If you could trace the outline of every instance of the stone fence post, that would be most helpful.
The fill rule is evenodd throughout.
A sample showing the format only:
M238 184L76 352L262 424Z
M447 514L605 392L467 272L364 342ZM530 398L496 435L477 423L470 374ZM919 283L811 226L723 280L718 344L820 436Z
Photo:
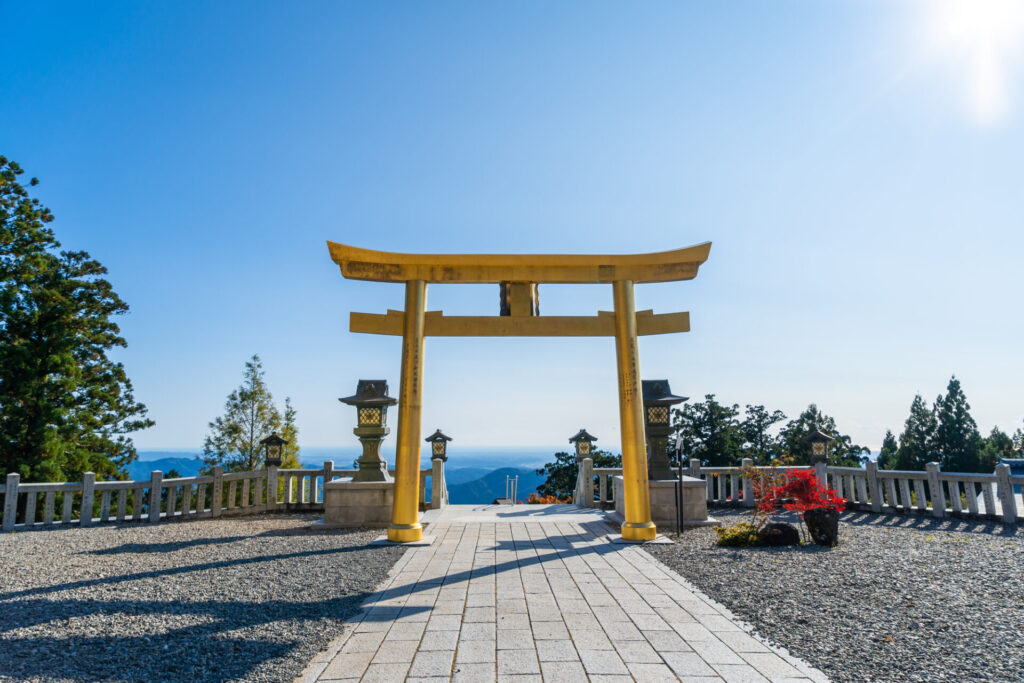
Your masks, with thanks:
M827 472L827 464L824 462L818 462L814 465L816 476L820 484L824 487L828 487Z
M211 517L217 517L221 516L223 501L223 466L217 466L213 468L212 474L213 480L212 484L211 507ZM273 494L276 498L276 489ZM268 496L271 494L268 489Z
M151 471L149 510L149 522L155 523L160 521L162 484L163 475L161 471Z
M1002 518L1005 523L1015 523L1017 514L1016 505L1016 501L1010 479L1010 470L1008 465L1001 464L996 466L995 473L997 480L997 488L1002 510Z
M744 474L742 487L743 501L743 507L754 507L756 503L754 499L753 483L749 477ZM753 468L753 460L750 458L743 458L741 463L743 468Z
M593 462L593 458L583 458L581 465L582 474L581 479L582 488L581 492L584 502L584 506L589 508L595 507L594 492L594 483Z
M946 503L944 490L939 479L939 466L937 462L926 463L926 469L932 502L932 513L934 517L941 518L945 517L946 513L945 508Z
M443 504L443 495L442 490L444 483L444 461L439 458L434 458L431 462L432 467L431 472L431 498L430 505L431 509L440 509Z
M2 531L13 531L16 520L18 496L18 489L20 477L19 473L8 473L6 478L5 501L3 512Z
M695 459L690 459L689 472L689 476L696 478L700 478L700 473L701 465L699 459L693 458Z
M93 505L95 493L95 473L86 471L83 475L83 485L79 523L83 527L87 527L92 525L93 517Z
M272 465L267 468L267 495L265 509L269 512L273 512L277 510L278 498L278 466Z
M880 512L882 507L881 502L879 480L877 474L877 463L871 461L866 464L866 473L865 477L867 481L871 503L871 508L873 512Z

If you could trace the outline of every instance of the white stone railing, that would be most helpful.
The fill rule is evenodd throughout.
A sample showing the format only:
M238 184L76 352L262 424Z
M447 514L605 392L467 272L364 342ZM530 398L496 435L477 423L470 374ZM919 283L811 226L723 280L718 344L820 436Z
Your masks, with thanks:
M161 471L153 471L148 481L96 481L95 473L85 472L82 482L22 483L18 474L10 473L0 488L3 500L0 527L3 531L24 530L61 525L89 526L97 523L139 521L154 522L255 514L269 512L323 509L323 483L339 477L352 476L357 470L335 470L332 461L326 461L321 469L282 469L275 467L254 471L224 473L222 467L215 467L210 475L165 479ZM420 507L426 507L426 477L432 477L431 508L446 505L448 497L442 460L434 460L431 469L420 469Z
M930 514L938 518L952 516L995 520L1011 523L1024 519L1024 498L1012 488L1024 485L1024 476L1011 476L1008 465L998 465L993 474L960 473L942 472L936 463L928 464L926 472L881 470L875 462L869 462L865 468L816 465L812 467L776 467L776 471L815 470L819 479L830 484L839 495L847 499L849 509L877 512L914 512ZM743 474L744 467L752 466L752 460L744 459L742 467L701 467L698 460L691 460L689 468L683 469L686 475L707 480L707 500L710 505L752 507L755 503L752 484ZM614 491L610 483L611 478L622 473L622 468L594 468L588 458L580 466L574 501L585 507L614 505Z

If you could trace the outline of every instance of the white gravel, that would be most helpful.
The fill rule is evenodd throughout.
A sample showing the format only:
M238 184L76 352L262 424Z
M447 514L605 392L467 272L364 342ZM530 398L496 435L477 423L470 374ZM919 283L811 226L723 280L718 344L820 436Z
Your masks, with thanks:
M1019 525L845 512L840 519L840 544L837 548L804 547L735 549L717 547L712 529L688 530L675 545L651 545L646 550L754 626L760 635L812 664L837 681L1024 681L1024 529ZM739 511L718 509L710 513L727 524L743 519Z
M368 545L381 531L312 531L309 526L318 519L310 515L277 515L148 525L137 524L24 532L0 536L0 681L291 681L340 631L341 622L353 613L403 553L403 548Z

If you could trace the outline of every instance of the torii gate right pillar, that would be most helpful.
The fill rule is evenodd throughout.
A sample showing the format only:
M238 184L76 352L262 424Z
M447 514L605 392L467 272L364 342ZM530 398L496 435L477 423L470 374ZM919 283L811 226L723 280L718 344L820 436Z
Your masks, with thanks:
M613 282L614 296L615 336L619 397L625 513L621 531L623 539L629 541L648 541L656 538L656 528L651 518L650 496L648 484L646 447L643 425L643 409L640 394L641 381L640 376L634 291L634 283L628 279Z

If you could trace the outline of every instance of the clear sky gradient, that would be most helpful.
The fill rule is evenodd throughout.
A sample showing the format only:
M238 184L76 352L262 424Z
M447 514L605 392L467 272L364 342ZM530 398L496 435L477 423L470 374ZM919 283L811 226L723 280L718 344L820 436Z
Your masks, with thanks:
M402 308L402 286L344 280L328 256L325 239L384 250L423 252L631 253L714 243L695 281L637 287L638 308L691 312L692 332L641 340L641 374L670 380L676 394L766 405L793 416L813 400L858 442L876 449L887 427L899 433L915 392L932 401L956 372L983 431L1024 425L1022 277L1024 258L1024 3L989 0L950 5L936 2L607 3L573 3L156 3L3 3L4 39L0 45L0 151L42 180L36 194L56 213L55 230L66 247L86 249L107 266L115 288L132 309L120 322L129 347L119 354L157 426L135 436L140 448L197 448L252 353L261 354L275 398L293 397L304 446L352 445L353 410L335 399L352 393L358 378L387 378L397 396L400 339L348 333L348 313ZM566 439L584 426L608 449L620 447L613 341L609 339L428 339L423 435L440 426L461 445L568 447ZM610 286L541 286L541 313L583 315L611 309ZM497 286L431 286L427 308L457 314L498 314Z

